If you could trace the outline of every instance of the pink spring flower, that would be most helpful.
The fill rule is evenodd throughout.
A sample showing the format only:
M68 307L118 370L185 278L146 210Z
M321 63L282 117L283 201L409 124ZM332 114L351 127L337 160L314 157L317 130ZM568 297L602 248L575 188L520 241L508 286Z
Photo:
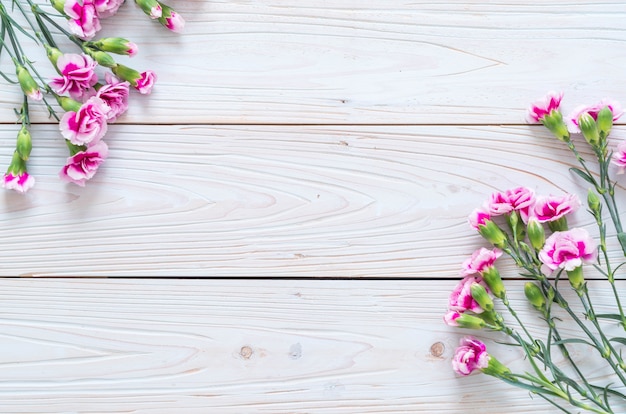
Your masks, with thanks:
M444 322L449 326L457 327L460 325L456 321L461 315L462 314L457 311L452 311L452 310L447 312L444 316Z
M104 162L108 155L108 147L102 140L94 145L88 148L84 151L80 151L73 156L68 158L65 165L59 173L60 178L65 181L74 183L80 186L84 186L86 181L92 178L97 171L100 165Z
M163 21L163 25L170 30L177 33L181 33L185 26L185 21L182 16L178 13L170 9L169 16L163 15L161 19Z
M471 288L472 284L477 283L487 288L486 284L483 282L481 277L475 276L465 276L456 286L449 296L449 310L456 311L462 313L466 311L470 311L478 314L484 311L482 308L471 295Z
M461 274L465 276L483 272L487 269L494 266L495 261L502 255L502 250L495 248L492 251L484 247L477 250L467 259L463 262Z
M68 93L74 99L81 100L85 94L89 92L98 80L95 70L96 63L90 56L75 54L63 54L58 59L56 65L62 77L53 79L50 85L58 94L63 94Z
M585 229L575 228L570 230L561 232L555 232L547 239L543 248L539 253L539 258L543 264L542 270L546 275L557 269L563 269L569 272L577 268L583 264L595 261L597 256L597 244Z
M80 2L77 0L66 0L64 7L65 14L69 17L68 24L70 31L78 37L84 40L91 40L101 28L101 27L94 0L83 0Z
M488 210L491 215L496 216L505 214L509 213L513 211L513 207L510 202L509 198L506 193L502 192L495 192L491 194L491 195L487 203Z
M140 74L140 78L136 80L136 84L135 88L142 94L150 94L156 80L156 74L152 71L148 70Z
M96 143L103 137L107 130L107 116L108 108L100 98L95 97L91 97L83 104L77 112L71 111L65 113L60 121L59 126L62 135L74 145L92 145Z
M580 105L569 114L566 120L569 131L573 133L581 133L579 126L578 121L582 114L587 113L596 121L598 114L603 108L608 107L611 111L613 115L613 122L617 121L623 113L621 105L616 101L608 99L604 99L597 104L590 106Z
M531 215L536 218L538 222L542 223L555 221L575 211L580 207L581 203L578 197L574 194L567 194L564 196L542 196L537 198L530 212Z
M486 347L484 343L470 336L460 339L460 345L457 349L452 360L452 365L455 372L460 375L466 376L470 374L475 370L481 370L487 368L489 364L490 357L486 350Z
M471 227L475 230L479 230L479 226L484 226L487 222L491 220L491 215L486 209L478 208L479 209L474 209L467 219Z
M506 192L496 192L492 193L487 204L490 215L500 215L509 213L513 211L519 211L521 216L527 218L528 214L528 210L534 202L535 195L531 189L524 187L517 187L504 191Z
M563 92L556 93L558 92L551 91L544 97L538 100L529 107L527 115L527 121L531 123L537 123L542 121L544 117L554 110L558 110L563 96Z
M20 174L15 175L11 172L7 172L4 176L4 179L2 185L4 188L14 190L20 193L24 193L34 186L35 182L34 177L30 175L25 171Z
M99 18L106 18L112 16L117 13L118 9L124 2L124 0L94 0L94 4Z
M623 174L626 168L626 141L623 141L618 144L616 153L614 151L611 161L614 165L618 166L618 174Z
M108 108L107 117L107 122L113 122L127 110L128 106L129 86L130 86L129 82L125 81L122 82L107 72L105 77L107 84L99 88L96 94L96 97L100 98Z

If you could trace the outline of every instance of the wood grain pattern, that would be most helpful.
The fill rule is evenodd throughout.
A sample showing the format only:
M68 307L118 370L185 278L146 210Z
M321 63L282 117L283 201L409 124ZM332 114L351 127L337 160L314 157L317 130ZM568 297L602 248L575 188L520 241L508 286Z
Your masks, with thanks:
M539 2L515 1L494 2L472 1L340 0L331 2L315 0L227 1L189 0L175 4L188 21L184 35L169 34L151 22L129 2L115 18L104 21L103 35L122 35L140 44L140 54L132 59L121 58L121 62L143 70L151 68L158 72L159 82L150 98L133 97L131 110L120 122L135 123L316 124L521 123L528 103L552 88L566 90L571 106L610 95L617 99L626 86L623 74L626 56L618 51L626 40L626 3L616 0L602 2L551 0ZM14 122L12 109L21 103L21 95L3 80L0 84L0 122ZM38 105L36 120L44 123L47 119ZM45 62L45 58L34 49L34 60ZM7 58L1 67L13 74Z
M525 184L540 193L561 194L568 190L586 198L586 186L569 173L570 157L565 147L536 127L356 127L134 126L113 126L108 136L111 157L87 188L61 183L56 175L66 156L57 132L51 125L34 128L35 148L29 165L38 182L35 190L25 195L4 192L5 203L0 207L2 248L2 276L173 276L364 277L456 278L460 262L482 243L465 221L472 209L481 205L491 192ZM13 139L1 142L0 164L8 163ZM594 231L591 218L581 210L573 222ZM614 137L624 136L624 130L617 129Z
M50 280L0 279L0 392L2 396L2 412L195 413L207 412L330 413L346 412L397 413L467 412L500 413L557 412L539 399L531 400L526 393L480 375L460 379L451 372L450 359L459 338L468 332L443 326L441 318L452 281L286 281L118 280ZM524 366L517 349L493 345L492 340L504 339L497 334L476 333L489 343L491 353L515 370ZM537 320L520 299L521 282L509 283L513 303L537 333ZM593 360L584 349L573 347L573 356L600 381L602 374L593 368ZM610 302L607 291L595 283L591 288L601 304Z

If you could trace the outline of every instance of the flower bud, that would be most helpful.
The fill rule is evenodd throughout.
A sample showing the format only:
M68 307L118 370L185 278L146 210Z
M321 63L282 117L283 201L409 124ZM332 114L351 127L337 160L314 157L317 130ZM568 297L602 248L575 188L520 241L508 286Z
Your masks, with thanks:
M533 307L541 312L545 309L546 301L544 296L540 288L536 284L531 282L527 282L524 286L524 292L526 297Z
M137 45L133 43L126 39L119 37L110 37L106 38L102 38L94 42L86 42L87 47L92 47L102 51L117 54L123 55L134 56L137 52Z
M16 69L16 74L22 90L24 94L32 99L37 100L41 100L43 97L38 85L30 73L27 68L15 61Z
M557 110L552 110L549 114L544 117L541 121L547 129L551 131L556 138L564 142L568 142L570 138L570 135L566 125L562 118L562 114Z
M505 234L497 225L494 221L490 220L485 220L483 224L478 226L478 231L482 236L496 247L501 248L505 247L507 238Z
M583 273L582 265L570 271L567 271L567 274L570 284L575 291L579 294L583 292L581 290L585 284Z
M56 97L57 101L62 108L67 112L71 111L76 112L81 108L82 104L79 102L71 98L63 96L56 95Z
M20 158L24 161L28 161L32 148L32 142L30 133L24 124L18 133L17 138L16 151Z
M599 217L601 213L601 210L602 206L599 198L597 194L591 189L588 190L587 202L588 206L594 217Z
M487 292L484 286L477 283L473 283L470 287L471 294L473 299L481 306L481 308L488 312L492 311L494 307L493 301Z
M493 376L497 378L510 378L511 370L494 357L490 355L489 358L487 367L482 369L482 372L488 375Z
M172 8L161 3L162 11L162 15L163 16L159 17L159 22L164 26L170 30L174 32L179 33L183 31L185 24L185 22L181 15L174 10Z
M497 268L493 266L490 266L483 271L481 275L482 275L483 279L495 297L502 299L506 296L506 290Z
M162 15L162 7L160 3L156 0L135 0L135 2L143 11L146 14L153 19L159 19Z
M604 139L609 135L613 125L613 114L611 110L608 106L606 106L598 112L597 119L597 124L601 138Z
M585 112L579 116L578 120L578 124L581 131L586 141L594 148L599 148L600 142L600 137L597 124L593 117L589 113Z
M65 5L65 0L50 0L50 2L54 9L58 11L60 13L64 15L65 15L64 7Z
M114 59L110 54L100 50L95 49L88 47L84 47L83 49L87 55L94 59L97 63L104 67L113 68L116 64Z
M46 45L43 46L45 47L47 56L49 60L55 68L56 69L57 68L56 64L59 57L63 55L63 53L58 49L54 47L50 46L46 44Z
M486 326L486 322L482 319L476 316L465 313L461 313L459 317L455 319L456 324L460 327L470 329L475 329L479 330Z
M545 243L545 230L543 226L534 216L528 219L527 232L528 238L533 248L537 250L541 250Z

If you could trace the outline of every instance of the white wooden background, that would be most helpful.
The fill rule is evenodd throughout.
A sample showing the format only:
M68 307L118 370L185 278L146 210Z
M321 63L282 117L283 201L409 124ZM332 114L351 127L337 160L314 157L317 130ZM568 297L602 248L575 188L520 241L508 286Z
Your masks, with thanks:
M493 191L524 184L546 194L573 191L584 197L587 189L566 170L572 164L567 151L540 128L523 124L526 105L551 89L566 91L565 108L611 96L626 103L626 1L608 0L600 3L578 0L515 1L303 0L202 0L170 1L188 21L184 35L170 34L148 21L129 0L116 17L105 22L102 34L128 37L140 46L140 54L127 62L140 69L154 69L160 77L151 97L132 96L130 111L109 130L110 158L86 188L60 183L56 175L67 154L61 137L40 106L33 108L34 149L29 167L38 184L26 196L4 191L0 196L0 413L401 413L498 413L557 412L541 401L484 376L457 378L450 368L451 353L464 332L446 327L441 319L462 260L482 243L466 223L467 214ZM17 130L13 110L22 101L19 92L2 80L0 89L0 165L8 166ZM490 352L513 366L523 366L515 350L490 344ZM591 284L600 301L609 293L602 283ZM591 220L581 211L574 220L593 231ZM523 282L510 282L522 310L526 309L519 292ZM615 139L626 138L626 127L614 132ZM503 264L503 272L514 278L513 268ZM0 67L11 68L4 55ZM480 338L502 338L485 332Z

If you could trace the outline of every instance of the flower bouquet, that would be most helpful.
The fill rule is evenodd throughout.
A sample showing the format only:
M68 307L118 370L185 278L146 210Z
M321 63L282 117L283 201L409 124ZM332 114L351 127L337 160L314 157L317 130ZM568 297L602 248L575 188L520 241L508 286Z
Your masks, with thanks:
M585 204L599 231L593 236L583 228L569 228L567 218L583 204L577 195L536 195L532 189L523 186L492 193L484 204L469 215L469 223L491 246L477 249L461 266L461 280L450 295L448 311L443 320L451 326L477 330L500 331L507 339L506 343L519 348L525 357L527 371L515 372L488 352L485 343L472 336L463 337L452 359L453 370L461 375L468 375L477 370L543 398L564 412L575 409L598 413L613 413L616 405L623 411L626 400L626 360L622 349L626 344L626 317L616 282L616 275L626 260L616 264L612 262L608 247L616 245L626 257L626 238L615 197L616 181L611 177L614 168L619 175L626 167L626 141L616 146L608 141L613 124L623 113L618 102L604 100L596 105L578 107L566 118L560 110L563 94L552 92L529 107L528 122L543 124L574 156L578 165L570 169L576 177L590 186ZM545 330L539 335L522 320L512 305L496 263L503 256L508 256L526 282L523 289L525 298ZM598 312L585 278L588 269L607 281L612 291L612 304L600 304L614 309L609 312ZM572 354L573 348L580 348L591 358L595 358L593 372L588 372ZM585 160L581 153L593 153L594 168ZM602 375L609 375L610 381L601 381ZM580 145L585 145L585 152L577 150Z
M64 138L70 154L59 173L60 179L82 186L93 177L108 154L108 147L103 139L109 123L115 122L128 108L128 99L131 87L141 94L150 94L157 77L151 69L141 72L116 61L113 55L135 56L138 46L123 37L94 38L102 26L101 21L115 15L126 0L50 0L49 5L38 4L32 0L14 0L10 2L0 0L0 57L6 56L12 60L15 70L14 74L0 73L6 81L19 86L23 94L23 103L16 113L20 126L12 159L2 181L3 187L24 193L34 185L35 180L26 170L32 147L30 131L29 103L33 101L41 101L51 117L59 123L60 135ZM182 17L172 8L156 0L135 0L136 5L148 16L174 32L181 32L185 23ZM50 64L59 75L49 80L43 78L31 59L25 54L23 42L31 42L44 48ZM66 43L73 43L77 53L65 49L57 37L64 39Z

